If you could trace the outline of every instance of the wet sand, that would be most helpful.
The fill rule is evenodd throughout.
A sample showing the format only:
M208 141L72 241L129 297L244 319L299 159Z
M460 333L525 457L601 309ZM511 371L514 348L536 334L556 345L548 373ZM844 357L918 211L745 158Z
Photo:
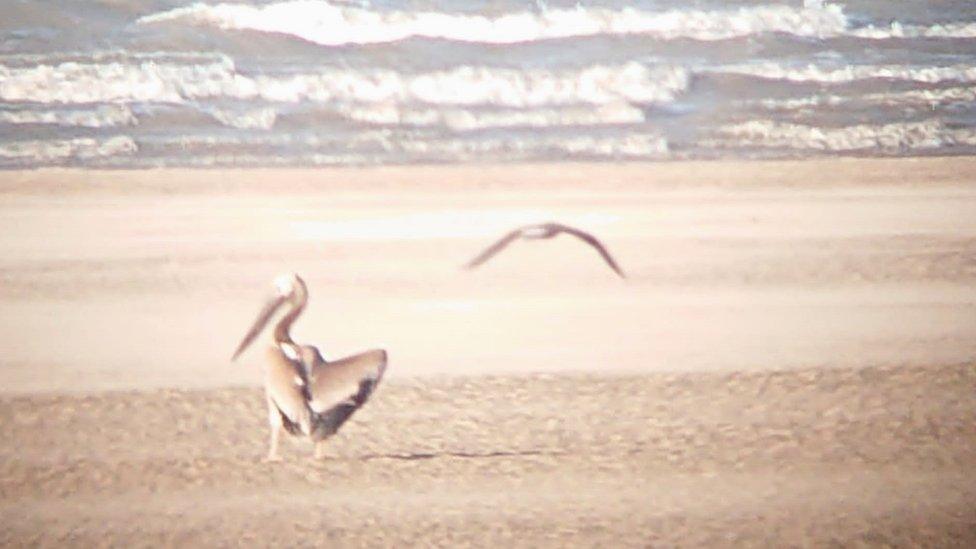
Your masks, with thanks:
M950 159L624 165L542 165L313 170L95 172L56 170L0 173L0 436L0 543L7 545L518 545L687 546L833 544L972 546L976 535L976 236L976 159ZM261 464L266 438L258 352L232 364L227 360L277 273L298 270L309 283L312 298L295 338L320 345L327 357L383 345L391 354L390 378L333 441L327 461L314 462L301 440L284 445L284 464ZM570 240L518 243L476 272L457 268L511 226L550 219L576 224L601 237L630 276L622 282L588 249Z

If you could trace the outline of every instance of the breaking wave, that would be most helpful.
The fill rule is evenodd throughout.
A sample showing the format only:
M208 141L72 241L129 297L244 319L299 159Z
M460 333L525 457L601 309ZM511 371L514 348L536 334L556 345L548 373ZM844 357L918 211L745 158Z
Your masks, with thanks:
M976 130L970 128L958 129L950 128L938 120L908 123L894 123L879 125L857 125L834 128L825 128L766 120L754 120L737 124L723 126L717 130L718 138L704 140L701 144L712 147L755 147L799 150L900 152L904 150L937 149L947 146L976 146Z
M430 155L467 160L485 158L486 155L503 154L505 158L521 158L537 156L547 153L559 153L606 158L621 158L646 159L667 157L669 150L667 141L661 136L649 134L631 134L622 136L604 137L582 136L563 138L556 137L526 140L512 139L492 139L475 141L457 140L442 140L430 141L424 140L406 141L400 144L405 151L422 156Z
M959 64L950 66L870 65L853 65L841 67L827 67L810 64L803 66L790 66L775 62L728 65L707 71L715 73L748 76L771 80L780 80L794 82L809 82L834 84L873 79L900 80L924 83L957 82L976 82L976 66Z
M863 97L863 101L886 105L922 105L932 108L937 106L951 104L972 103L976 102L976 87L954 87L950 88L911 90L896 92L867 94Z
M216 62L223 60L226 56L215 52L174 51L132 52L121 49L103 49L91 51L61 51L45 53L10 53L0 54L0 66L12 68L69 63L140 63L147 62L164 63L201 64Z
M635 62L618 65L600 65L568 70L523 70L477 66L464 66L449 70L410 74L381 69L324 68L315 73L282 76L241 74L227 56L193 64L155 61L68 62L27 66L0 65L0 100L66 104L105 102L164 102L177 103L210 98L258 99L273 102L310 102L421 103L440 105L492 105L519 108L570 104L667 103L688 87L688 72L678 67L651 67Z
M24 66L13 64L0 64L0 99L13 102L18 101L62 104L108 102L181 102L188 98L218 95L223 91L243 88L248 82L238 82L233 62L224 56L211 59L187 63L180 62L133 59L86 62L69 61L52 64L43 63Z
M153 141L154 145L198 152L212 151L218 152L230 147L244 154L284 147L304 156L330 148L340 143L346 145L344 154L367 158L371 155L395 156L408 152L413 159L456 160L540 158L553 154L566 154L605 158L664 158L669 152L667 140L657 134L636 133L614 136L538 136L477 139L429 138L384 130L364 132L348 138L334 136L273 134L260 136L196 135L166 138Z
M265 108L249 109L242 111L213 108L207 109L207 112L223 125L240 129L257 129L268 130L272 129L277 118L277 111L273 108Z
M360 132L350 136L285 133L255 134L203 134L175 135L147 138L146 143L150 145L174 148L181 150L201 149L205 150L233 148L243 150L284 147L298 149L308 149L327 148L343 145L348 149L392 150L399 142L392 131L384 129Z
M845 33L848 21L840 6L832 5L816 8L801 8L778 5L744 7L734 10L695 10L645 11L633 8L613 9L580 6L574 9L549 9L509 13L495 17L437 12L381 11L337 5L322 0L301 0L273 3L262 6L228 3L212 5L199 3L142 17L137 22L144 24L172 21L181 21L227 29L282 33L327 46L392 42L414 37L436 38L459 41L503 44L561 38L600 35L642 34L665 40L684 38L707 41L720 40L771 32L780 32L806 37L827 37Z
M891 23L889 27L878 27L870 26L850 30L849 35L857 37L877 40L894 39L939 38L976 38L976 23L969 22L961 23L946 23L929 26L915 25L904 25L896 21Z
M295 0L256 6L234 3L207 4L198 3L141 17L137 22L144 24L177 21L225 29L280 33L327 46L392 42L417 37L495 44L502 44L584 36L640 34L662 40L687 39L703 41L723 40L770 33L781 33L807 38L827 38L846 36L875 40L917 38L976 38L976 23L945 23L928 26L893 23L886 27L853 27L840 5L806 1L803 7L776 5L759 5L726 10L683 10L649 11L628 7L617 9L578 6L574 9L547 9L509 13L493 17L443 12L381 11L335 4L322 0Z
M94 108L88 109L61 110L51 109L36 110L32 109L0 109L0 123L25 125L30 124L56 125L60 126L96 128L135 125L138 121L130 109L124 105L101 105Z
M349 105L340 107L339 111L342 116L358 122L383 125L442 126L457 131L466 131L492 128L527 127L585 126L641 123L645 120L643 110L625 103L598 106L594 108L571 107L523 110L500 110L480 111L454 108L442 109L403 107L393 104L369 105Z
M791 99L766 99L743 101L738 104L748 106L758 105L768 110L781 111L791 111L801 109L837 106L846 104L894 106L909 106L935 108L941 106L972 103L976 103L976 86L930 89L924 89L865 94L860 96L845 96L830 94L823 94Z

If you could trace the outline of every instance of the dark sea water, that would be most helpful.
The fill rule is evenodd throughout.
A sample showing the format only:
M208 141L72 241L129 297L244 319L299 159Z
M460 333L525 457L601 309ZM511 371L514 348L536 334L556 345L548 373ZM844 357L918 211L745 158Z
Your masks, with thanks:
M685 0L546 2L446 0L329 2L323 0L220 2L172 0L0 1L0 168L58 165L105 167L327 165L481 161L808 157L828 155L901 156L976 153L976 1L869 0L838 3Z

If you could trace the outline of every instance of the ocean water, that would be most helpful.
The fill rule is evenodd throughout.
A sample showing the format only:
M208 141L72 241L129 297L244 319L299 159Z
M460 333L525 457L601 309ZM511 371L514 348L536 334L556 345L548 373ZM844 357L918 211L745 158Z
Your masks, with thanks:
M976 1L865 0L844 2L669 0L622 1L410 0L289 0L279 1L94 0L80 1L5 0L0 3L0 169L55 165L100 167L369 165L392 163L815 157L835 155L888 156L967 154L976 153Z

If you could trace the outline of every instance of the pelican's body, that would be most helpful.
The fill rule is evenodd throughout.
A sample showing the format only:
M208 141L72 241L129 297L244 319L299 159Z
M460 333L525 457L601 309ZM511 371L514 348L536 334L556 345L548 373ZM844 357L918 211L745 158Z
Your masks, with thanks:
M332 361L326 361L316 347L295 343L290 336L290 327L303 311L308 299L307 288L301 278L296 275L285 275L275 280L276 294L265 306L234 354L235 360L263 329L277 310L287 305L287 312L276 324L272 334L272 341L266 352L267 364L265 386L271 432L268 461L277 461L279 436L282 428L291 434L310 436L315 443L315 457L323 457L324 440L336 432L351 415L366 402L382 378L387 364L387 353L383 350L373 350Z
M540 224L524 226L510 232L484 250L467 264L466 268L470 269L480 265L509 245L514 240L520 238L531 240L551 239L562 233L569 234L584 241L595 249L610 267L622 278L626 278L624 273L602 243L592 235L578 229L561 224L551 222Z

